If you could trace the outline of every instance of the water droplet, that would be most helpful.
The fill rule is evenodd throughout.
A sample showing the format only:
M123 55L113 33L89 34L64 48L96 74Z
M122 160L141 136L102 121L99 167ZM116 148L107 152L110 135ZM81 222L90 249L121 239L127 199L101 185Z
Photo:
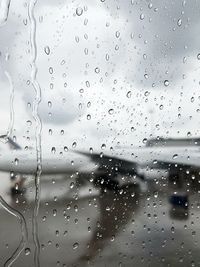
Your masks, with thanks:
M19 159L17 158L15 158L14 162L16 166L19 164Z
M145 54L143 54L143 59L146 60L147 59L147 55Z
M159 107L160 110L163 110L163 107L165 106L161 105Z
M56 230L55 234L57 235L55 236L59 236L59 230Z
M200 52L197 56L197 59L200 60Z
M106 148L106 144L102 144L101 147L101 149L105 149Z
M75 184L76 183L72 182L71 181L70 186L71 189L74 188Z
M79 247L79 243L77 242L73 244L73 249L77 249Z
M77 16L81 16L83 13L83 9L80 7L79 6L76 10L76 12Z
M88 109L91 105L91 102L89 101L87 104Z
M147 143L147 138L144 138L142 142L145 144Z
M97 66L95 69L95 73L97 73L97 75L100 71L100 70Z
M118 31L117 30L115 34L116 38L119 38L120 36L120 32Z
M178 157L178 154L174 154L172 158L175 159Z
M78 205L75 205L74 208L75 212L78 212Z
M114 109L109 109L108 113L111 115L114 113Z
M178 19L177 24L179 27L182 25L182 20L180 19Z
M113 235L112 234L111 241L112 243L115 239L115 236Z
M18 190L19 188L19 184L17 182L15 185L15 190Z
M53 74L53 68L51 66L49 69L49 73L52 74Z
M50 50L49 46L45 46L44 49L45 52L48 56L50 54Z
M78 143L74 142L73 141L72 148L76 148L77 144Z
M164 86L167 86L165 87L169 86L169 81L167 80L164 81Z
M154 193L154 198L157 198L158 196L158 192L156 190Z
M50 101L48 101L48 107L51 108L52 106L52 102Z
M51 151L54 155L56 151L56 148L54 147L52 147Z
M53 216L55 217L57 214L57 210L55 209L53 209Z
M90 82L88 81L86 81L86 85L89 89L90 86Z
M130 92L129 90L126 95L128 99L129 98L130 98L132 94L131 90Z
M142 21L145 17L143 13L141 15L140 13L140 18Z
M0 8L1 6L0 13L0 25L2 25L7 22L9 12L10 2L12 0L2 0L1 3Z
M149 3L148 7L150 10L153 6L153 4L151 3Z
M25 254L26 256L30 255L31 251L31 249L29 248L25 248Z
M117 44L115 47L116 52L118 49L119 51L119 46Z
M88 49L86 47L84 50L85 55L88 55Z
M27 104L28 109L29 108L31 108L31 103L29 101Z
M29 126L33 125L32 124L32 123L29 119L27 122L28 127Z
M89 113L87 116L87 120L90 120L91 119L91 115Z

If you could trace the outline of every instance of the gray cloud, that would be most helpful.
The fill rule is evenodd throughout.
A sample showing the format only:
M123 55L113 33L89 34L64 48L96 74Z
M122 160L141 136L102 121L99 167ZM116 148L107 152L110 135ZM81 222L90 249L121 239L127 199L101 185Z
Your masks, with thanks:
M150 128L149 115L149 108L155 108L155 121L162 125L162 121L167 120L167 124L163 124L164 129L159 131L159 134L165 133L170 124L175 128L186 127L183 121L187 122L189 114L195 114L197 107L192 105L188 106L181 120L177 118L177 105L183 105L191 95L183 95L184 103L180 97L180 91L191 90L191 94L198 91L198 67L200 63L197 59L198 49L200 42L198 35L200 3L198 1L188 2L184 6L182 1L152 1L152 8L150 1L123 1L77 1L67 2L62 0L55 4L55 1L39 1L35 10L37 25L37 37L36 41L38 53L37 61L38 73L37 77L42 90L42 101L38 110L44 127L58 127L78 125L74 136L85 134L88 138L109 139L130 139L137 135L136 139L148 134ZM2 61L2 74L5 69L9 69L15 85L15 89L23 95L24 107L26 113L31 117L31 110L26 110L27 102L33 102L35 95L34 88L26 82L30 79L30 60L29 25L25 26L22 20L27 19L27 8L21 12L22 7L18 7L19 16L11 16L5 26L0 29L5 38L1 42L3 57L9 49L11 56L9 61ZM82 6L84 15L79 16L75 15L76 6ZM161 117L159 115L159 107L163 102L165 106ZM45 54L44 49L48 45L50 49L50 55ZM165 88L163 83L165 79L169 80L169 86ZM91 115L91 124L86 120L87 114ZM107 114L110 108L114 109L114 115ZM133 93L129 99L126 95L129 90ZM89 100L92 105L90 109L86 107ZM137 128L135 132L130 132L131 127ZM51 83L54 84L54 90L49 89ZM145 91L151 91L151 95L145 95ZM52 107L48 106L48 101L52 101ZM80 102L85 108L79 109ZM53 67L53 74L48 70ZM197 82L190 82L196 78ZM187 77L182 79L184 73ZM94 71L98 66L98 72ZM79 93L82 87L83 93Z

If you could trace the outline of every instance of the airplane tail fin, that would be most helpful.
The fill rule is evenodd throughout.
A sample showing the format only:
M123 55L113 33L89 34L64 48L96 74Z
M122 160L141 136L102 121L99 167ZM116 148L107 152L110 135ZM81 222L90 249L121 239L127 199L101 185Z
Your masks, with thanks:
M5 134L6 135L0 135L0 141L5 144L8 144L10 149L14 149L17 150L22 149L20 145L13 140L12 138Z

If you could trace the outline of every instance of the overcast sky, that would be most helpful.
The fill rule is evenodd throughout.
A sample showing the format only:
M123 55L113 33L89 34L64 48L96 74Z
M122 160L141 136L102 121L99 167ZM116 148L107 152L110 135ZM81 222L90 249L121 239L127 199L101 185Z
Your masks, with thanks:
M199 80L200 74L200 55L200 40L199 36L200 18L200 4L199 0L189 1L170 0L164 1L147 1L102 0L68 1L38 0L35 10L36 26L37 62L38 71L37 78L41 88L42 97L39 109L39 113L42 123L42 144L46 147L54 146L60 148L64 144L70 148L76 140L78 148L100 147L104 142L108 147L118 145L142 144L142 139L154 136L176 137L195 136L200 136L200 106ZM32 105L35 94L34 89L30 82L31 67L30 46L30 27L27 2L21 1L11 1L7 22L1 25L0 32L0 84L1 88L0 109L0 134L6 133L10 123L10 107L11 81L14 87L14 126L12 132L20 143L34 145L35 123L32 116ZM6 73L12 77L10 82ZM48 133L52 128L52 134Z

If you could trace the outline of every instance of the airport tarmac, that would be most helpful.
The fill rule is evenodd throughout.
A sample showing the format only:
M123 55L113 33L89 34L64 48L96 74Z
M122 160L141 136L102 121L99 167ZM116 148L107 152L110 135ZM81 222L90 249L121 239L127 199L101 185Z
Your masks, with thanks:
M199 210L200 206L199 191L190 189L188 209L180 208L173 209L169 201L172 191L165 179L158 181L151 180L146 185L146 190L141 190L139 186L134 185L124 186L116 192L102 192L86 179L86 182L77 186L75 179L68 177L41 177L41 197L39 211L37 219L38 225L38 232L33 232L33 222L32 217L34 206L34 199L35 191L33 178L28 177L26 183L26 191L20 196L11 196L9 192L9 181L8 177L1 175L5 185L1 187L1 195L11 207L10 211L1 206L0 213L0 266L27 267L39 266L44 267L50 267L65 266L69 267L82 266L106 267L159 266L200 266L200 227ZM27 241L23 222L17 215L23 216L26 223L28 236ZM37 250L34 241L38 238L40 250ZM17 214L11 214L12 209L16 210Z

